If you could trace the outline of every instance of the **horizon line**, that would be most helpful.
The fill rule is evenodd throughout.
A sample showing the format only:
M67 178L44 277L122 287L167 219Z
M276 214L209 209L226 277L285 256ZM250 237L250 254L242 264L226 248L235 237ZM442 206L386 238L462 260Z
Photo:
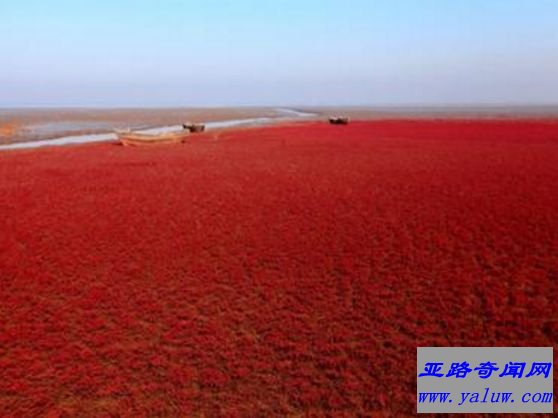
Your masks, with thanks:
M180 104L172 105L130 105L122 104L116 105L82 104L68 105L64 104L60 105L0 105L0 111L11 110L25 110L88 109L111 110L168 109L263 109L292 108L317 109L321 108L370 109L423 109L427 110L460 109L482 110L501 109L499 110L521 108L558 108L558 102L554 103L547 103L543 102L535 103L503 103L499 102L487 103L476 103L467 102L463 103L400 103L360 104L318 104L314 105L308 104L261 104L229 105L225 104L207 105Z

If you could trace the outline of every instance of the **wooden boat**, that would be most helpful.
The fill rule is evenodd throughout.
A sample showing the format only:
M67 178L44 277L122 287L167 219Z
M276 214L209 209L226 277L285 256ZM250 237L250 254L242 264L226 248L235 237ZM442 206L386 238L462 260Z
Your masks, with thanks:
M182 125L184 129L186 129L193 133L200 133L205 131L205 125L203 124L187 122L188 123L186 123Z
M141 146L148 145L171 144L182 143L189 134L189 131L185 130L183 131L173 132L158 134L148 134L130 131L116 131L117 137L122 144L126 146Z
M341 125L348 125L350 119L349 117L339 116L333 116L329 118L329 120L330 124Z

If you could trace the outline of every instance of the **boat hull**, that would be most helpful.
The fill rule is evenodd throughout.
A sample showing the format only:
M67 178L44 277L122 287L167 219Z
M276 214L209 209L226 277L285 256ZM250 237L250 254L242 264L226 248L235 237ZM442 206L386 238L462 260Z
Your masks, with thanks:
M192 133L200 133L205 131L205 125L200 123L196 123L188 122L182 125L185 130L189 130Z
M329 122L330 124L339 125L348 125L350 120L349 117L339 116L334 116L329 118Z
M131 132L129 133L117 132L118 138L122 145L127 146L148 146L183 143L187 138L189 133L187 132L174 133L157 135L151 135L135 133Z

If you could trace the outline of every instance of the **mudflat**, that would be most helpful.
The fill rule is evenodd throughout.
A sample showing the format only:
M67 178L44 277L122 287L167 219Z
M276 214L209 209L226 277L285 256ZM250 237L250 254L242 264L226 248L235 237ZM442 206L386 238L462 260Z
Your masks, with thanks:
M280 112L273 108L265 108L247 107L245 108L156 108L120 109L84 108L20 109L0 109L0 144L23 142L56 138L69 135L93 134L110 132L115 129L123 129L127 128L138 129L180 124L187 121L202 122L262 117L271 117L278 116Z
M44 140L69 136L108 133L116 129L147 129L170 125L178 125L187 121L198 123L267 117L272 118L286 117L293 110L316 114L312 119L325 121L329 115L338 115L349 116L352 120L423 119L472 119L476 120L489 119L558 119L558 106L392 106L323 106L321 107L247 107L193 108L182 107L170 108L54 108L20 109L0 109L0 145L5 144Z

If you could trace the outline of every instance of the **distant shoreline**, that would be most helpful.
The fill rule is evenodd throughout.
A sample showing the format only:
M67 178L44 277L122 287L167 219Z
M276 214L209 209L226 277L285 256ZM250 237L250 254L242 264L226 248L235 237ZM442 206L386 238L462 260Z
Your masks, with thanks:
M326 112L338 110L349 112L355 112L417 114L497 114L501 113L510 114L531 114L558 115L558 104L538 105L508 105L504 104L498 105L458 105L454 104L442 105L422 105L418 104L400 105L381 104L383 105L298 105L258 106L117 106L88 106L84 105L76 106L0 106L0 118L10 115L23 114L54 113L58 112L69 113L142 113L148 111L160 114L178 112L191 112L195 114L203 113L207 115L218 114L225 112L258 114L274 112L275 109L290 109L304 111L321 111Z
M188 121L205 123L263 118L277 118L291 113L294 118L298 112L307 112L316 114L310 119L321 119L331 115L345 115L354 120L417 119L441 119L450 120L469 119L494 120L505 119L539 119L558 120L558 105L501 105L459 106L455 105L441 106L391 106L327 106L255 107L183 108L179 107L159 108L89 108L85 107L67 108L24 108L0 109L0 145L14 144L50 140L73 136L106 134L116 129L145 129L176 125Z
M404 118L453 118L457 119L466 118L478 119L476 118L488 119L509 118L513 119L520 118L558 118L558 105L458 105L436 106L404 105L406 106L387 105L383 106L329 106L307 107L306 110L313 111L317 113L342 113L355 118L367 119Z

